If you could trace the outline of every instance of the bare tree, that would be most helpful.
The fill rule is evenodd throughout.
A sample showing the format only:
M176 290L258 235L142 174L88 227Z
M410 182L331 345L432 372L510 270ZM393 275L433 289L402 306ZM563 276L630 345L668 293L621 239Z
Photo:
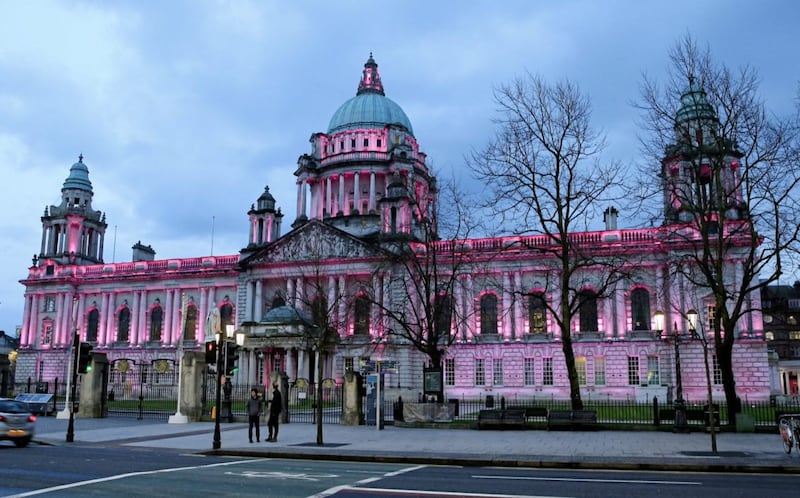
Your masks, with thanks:
M490 193L485 204L513 233L520 235L542 234L547 241L529 249L542 253L549 268L547 277L548 285L540 299L559 328L570 386L570 395L573 408L582 408L578 375L572 346L572 323L582 310L607 294L622 277L622 260L611 254L598 254L575 233L588 230L593 217L619 195L618 185L624 176L619 164L601 162L599 157L605 146L604 136L590 126L591 108L589 100L576 85L568 81L550 84L538 76L527 73L527 77L499 87L494 95L501 116L496 122L498 130L494 139L482 150L472 154L470 162L474 174L488 185ZM559 296L552 300L546 297L552 294Z
M323 387L325 360L326 355L332 357L339 339L338 331L346 325L346 316L340 316L339 310L342 304L347 302L348 297L345 289L338 288L326 265L326 252L330 246L319 229L308 233L304 241L304 252L307 258L302 268L303 280L303 288L298 290L297 299L308 315L301 315L305 322L303 339L308 349L315 355L316 377L314 383L316 387L314 404L316 427L316 445L323 445L323 410L324 406Z
M705 290L704 309L698 310L713 333L713 345L719 364L731 423L740 408L732 364L732 353L735 339L759 333L748 316L756 307L756 297L762 288L778 280L795 255L800 231L800 184L798 140L798 115L782 117L770 113L758 93L759 74L747 65L735 71L714 61L708 49L700 50L692 36L686 35L677 42L669 54L668 82L662 87L645 76L637 106L644 114L642 144L648 158L662 166L659 172L649 167L645 174L658 177L658 181L640 183L657 187L643 193L655 209L665 213L664 224L677 226L670 233L671 241L681 254L672 268L673 278L684 279L697 288Z
M441 369L442 361L447 350L458 337L458 324L463 323L471 309L457 304L454 299L457 288L463 277L474 268L470 252L463 242L478 224L466 201L466 197L453 178L443 187L448 195L448 203L443 206L436 202L430 203L427 210L414 209L414 229L407 233L388 235L380 243L387 252L386 261L375 270L384 277L389 299L373 301L386 320L388 334L410 345L428 357L430 366ZM444 393L440 390L437 397L441 402ZM442 234L448 237L442 241Z

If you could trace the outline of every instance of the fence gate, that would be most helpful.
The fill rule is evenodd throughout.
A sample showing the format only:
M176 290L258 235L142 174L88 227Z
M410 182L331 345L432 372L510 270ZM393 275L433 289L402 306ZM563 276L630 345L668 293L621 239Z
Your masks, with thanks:
M290 422L305 423L316 423L316 416L317 386L309 383L304 379L298 379L293 386L289 389L288 404ZM341 421L343 401L343 387L336 384L333 379L324 379L321 384L322 404L322 422L328 424L339 424Z
M170 415L177 411L177 403L178 378L175 360L159 359L144 363L138 363L134 360L124 359L120 359L110 362L107 380L105 397L108 416L130 417L167 420Z

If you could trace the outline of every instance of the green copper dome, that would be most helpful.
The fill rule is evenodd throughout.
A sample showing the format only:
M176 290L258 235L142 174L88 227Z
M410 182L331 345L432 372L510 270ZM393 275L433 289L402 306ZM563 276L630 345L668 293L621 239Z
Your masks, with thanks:
M83 157L81 154L79 157L79 161L75 163L71 166L69 176L65 181L62 189L74 189L83 190L92 193L92 185L89 179L89 174L88 169L82 161Z
M413 137L413 130L409 119L400 106L385 96L376 64L371 55L365 64L362 78L356 96L343 103L332 116L328 128L328 134L332 134L343 130L365 128L381 128L390 124L401 124Z
M708 102L706 93L702 86L695 81L694 78L690 78L690 82L689 86L683 93L681 97L681 108L677 111L675 119L677 123L683 123L694 120L716 120L716 114L713 108Z

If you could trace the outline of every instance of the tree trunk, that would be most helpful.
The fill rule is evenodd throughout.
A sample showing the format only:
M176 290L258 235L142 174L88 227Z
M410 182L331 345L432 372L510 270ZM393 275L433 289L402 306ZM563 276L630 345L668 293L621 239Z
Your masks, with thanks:
M727 408L728 420L728 425L735 425L735 417L741 410L740 402L736 390L736 385L732 363L732 357L733 341L719 341L716 346L716 353L718 364L720 369ZM733 332L726 332L726 334Z
M315 398L316 429L316 444L320 446L324 444L323 439L323 420L322 422L323 408L322 382L324 371L322 363L322 354L317 350L317 378Z

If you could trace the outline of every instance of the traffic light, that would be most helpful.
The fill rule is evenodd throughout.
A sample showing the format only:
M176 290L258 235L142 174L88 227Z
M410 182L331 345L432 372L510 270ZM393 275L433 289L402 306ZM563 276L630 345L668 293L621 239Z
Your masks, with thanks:
M79 343L78 362L78 370L77 370L79 374L85 374L91 371L92 367L91 363L92 357L91 353L93 346L87 343Z
M215 341L209 341L205 343L205 361L207 365L211 365L216 364L217 358L217 345Z
M231 376L235 374L239 369L238 365L239 353L239 346L232 342L228 342L226 346L226 360L225 364L226 368L226 375Z

